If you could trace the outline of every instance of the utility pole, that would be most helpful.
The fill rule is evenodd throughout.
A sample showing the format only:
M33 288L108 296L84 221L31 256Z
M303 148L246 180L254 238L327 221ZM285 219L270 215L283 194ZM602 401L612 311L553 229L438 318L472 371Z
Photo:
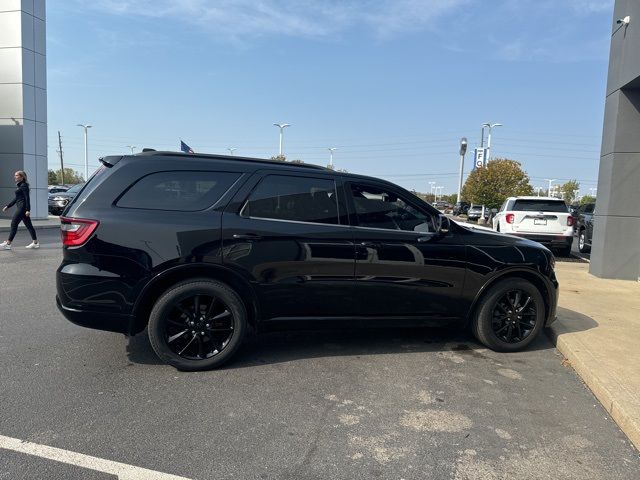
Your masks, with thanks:
M63 156L63 152L61 140L61 135L59 130L58 132L59 144L59 148L58 152L60 156L61 172L61 182L63 186L65 184L64 171Z

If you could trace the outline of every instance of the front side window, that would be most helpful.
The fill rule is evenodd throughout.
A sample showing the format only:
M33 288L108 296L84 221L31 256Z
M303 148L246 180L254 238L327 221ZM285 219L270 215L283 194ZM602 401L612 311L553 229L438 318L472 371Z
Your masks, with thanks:
M203 210L214 205L239 177L240 173L201 171L166 171L148 175L140 179L127 190L117 202L117 207L159 210L180 211L196 211Z
M358 225L362 227L407 231L425 233L434 231L432 216L418 210L395 193L374 187L362 185L352 184L351 189Z
M329 179L280 175L267 175L251 193L242 210L241 214L248 217L327 224L339 224L339 212L337 191L335 182Z

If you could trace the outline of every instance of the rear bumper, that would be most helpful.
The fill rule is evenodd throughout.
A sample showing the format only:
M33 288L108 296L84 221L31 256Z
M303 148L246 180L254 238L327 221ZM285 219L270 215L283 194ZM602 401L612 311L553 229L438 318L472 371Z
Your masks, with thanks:
M127 335L131 334L132 328L134 324L134 318L130 315L117 314L109 313L80 310L64 306L56 294L56 304L59 310L67 320L77 325L88 328L122 333Z
M570 248L572 244L573 240L573 235L559 235L528 233L514 233L510 232L509 234L515 236L528 239L542 244L546 246L554 247L559 248Z

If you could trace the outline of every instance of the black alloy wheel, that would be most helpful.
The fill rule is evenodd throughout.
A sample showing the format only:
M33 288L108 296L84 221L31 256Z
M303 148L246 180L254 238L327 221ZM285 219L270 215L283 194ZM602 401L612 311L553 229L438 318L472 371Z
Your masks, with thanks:
M238 294L227 285L218 281L205 279L198 279L180 283L166 291L155 304L150 315L148 329L150 343L158 356L167 363L181 370L193 371L210 369L221 365L231 357L240 345L246 329L247 317L245 306Z
M579 232L578 245L579 252L584 253L589 253L591 249L591 247L586 244L586 231L583 229Z
M193 360L200 360L209 358L222 352L229 343L233 335L235 323L233 315L225 303L220 299L214 296L196 294L174 302L172 307L167 313L164 319L164 339L172 352L183 358Z
M496 351L517 351L524 348L535 339L544 326L546 311L543 296L536 286L523 278L511 277L500 281L489 287L480 300L475 310L476 314L472 324L472 330L477 339L486 346Z
M516 289L505 292L496 302L493 311L492 325L493 331L497 338L507 343L517 343L523 341L535 328L537 315L535 303L532 302L532 296L521 290Z

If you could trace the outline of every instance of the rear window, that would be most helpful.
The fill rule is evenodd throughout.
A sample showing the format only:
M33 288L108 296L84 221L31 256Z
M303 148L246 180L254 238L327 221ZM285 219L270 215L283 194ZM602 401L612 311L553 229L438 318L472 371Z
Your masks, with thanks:
M566 213L569 211L565 202L558 200L559 201L549 200L516 200L511 210L514 211L524 211L547 212L559 212Z
M240 173L201 171L166 171L147 175L139 180L127 190L117 203L117 207L144 209L178 211L197 211L205 209L214 205L239 177Z

